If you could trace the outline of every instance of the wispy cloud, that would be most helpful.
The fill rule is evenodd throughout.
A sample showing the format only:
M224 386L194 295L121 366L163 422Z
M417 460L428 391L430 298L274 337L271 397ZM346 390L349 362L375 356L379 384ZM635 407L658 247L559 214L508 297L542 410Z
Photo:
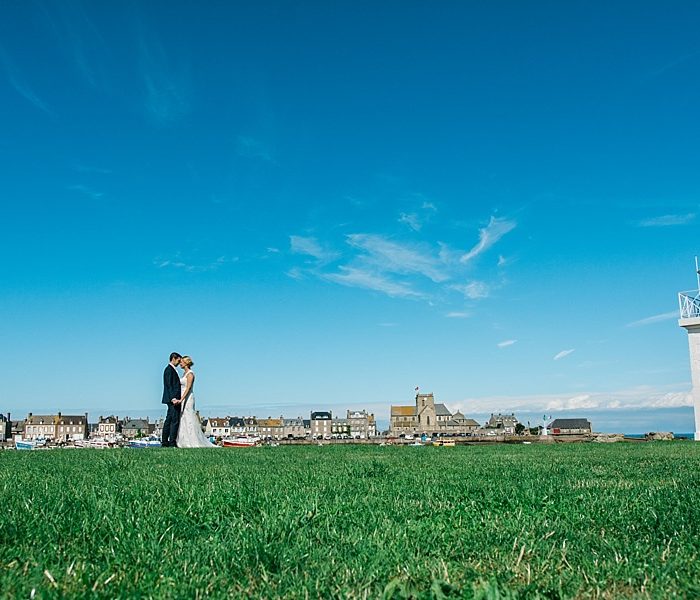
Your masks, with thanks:
M685 214L670 214L641 220L636 223L640 227L664 227L684 225L690 224L695 220L696 214L694 213L687 213Z
M448 318L452 318L463 319L471 317L473 315L469 312L463 311L454 311L446 314L447 319Z
M474 267L463 262L464 251L451 248L443 242L417 241L418 235L411 235L410 242L395 235L385 235L365 233L350 233L345 236L345 243L337 252L328 250L325 244L315 237L301 236L290 236L291 253L312 256L317 262L306 261L309 267L301 270L312 276L344 285L382 291L393 297L421 298L432 303L444 304L459 291L467 305L488 298L500 284L471 278ZM492 218L489 226L480 231L481 243L471 251L472 257L492 246L506 233L516 226L514 222ZM436 212L434 205L422 200L422 211ZM337 261L340 265L333 273L324 268L328 263ZM399 219L411 223L410 215L403 213ZM457 311L452 311L453 319Z
M700 49L692 52L681 55L661 66L650 72L647 77L652 78L657 77L662 74L677 67L682 64L700 55Z
M254 138L246 136L238 136L236 139L236 151L239 156L247 158L252 158L275 163L275 160L268 148L263 142Z
M337 258L337 253L323 248L317 239L313 237L309 237L293 235L290 238L290 248L292 253L306 255L313 257L320 263L325 264L331 262Z
M420 231L422 227L422 223L416 213L401 213L398 221L406 225L411 229L415 231Z
M323 274L322 278L332 282L351 287L357 287L380 292L392 297L411 298L425 298L424 294L415 290L407 283L388 279L388 278L375 272L355 267L343 266L339 266L339 273L331 273Z
M542 412L553 413L565 411L590 410L651 409L687 407L693 405L691 393L677 385L660 387L639 386L627 389L599 392L587 392L572 394L562 393L513 396L493 396L468 398L450 405L452 409L462 410L466 414L500 412Z
M208 263L196 264L184 261L177 257L173 259L156 259L153 264L160 269L167 268L178 269L190 273L202 273L216 270L226 264L235 263L239 261L238 257L229 258L224 256L221 256L216 259Z
M626 326L631 328L649 325L661 322L679 318L679 311L676 310L652 316L628 323Z
M0 59L9 82L15 91L29 102L36 108L50 114L52 112L47 103L42 100L31 88L27 82L22 78L14 63L6 52L0 47Z
M438 259L430 254L428 250L417 245L400 244L378 235L358 234L347 235L347 242L353 247L364 252L360 260L380 268L385 271L402 274L420 274L436 282L446 281L449 277L442 269Z
M86 165L79 163L73 165L73 169L77 172L81 173L100 174L111 174L112 170L104 168L96 167Z
M553 357L553 360L557 361L562 359L568 356L573 353L576 349L567 349L569 350L564 350L560 352Z
M505 235L514 229L517 225L515 221L510 220L503 218L497 218L492 216L488 225L480 230L479 235L479 242L468 252L461 257L461 262L465 263L472 260L490 248L500 240Z
M168 55L162 45L158 40L153 32L146 33L142 32L140 38L140 73L144 87L145 101L145 108L149 116L159 125L168 125L183 118L190 112L191 96L191 88L189 63L181 58L176 59Z
M518 340L510 339L512 340L506 340L497 344L498 348L505 348L513 345L517 343Z
M78 192L96 201L101 199L105 195L101 192L96 191L86 186L81 184L68 186L68 189L74 191Z
M451 288L464 294L465 298L476 300L487 298L490 294L490 288L486 283L479 281L473 281L465 285L453 285Z

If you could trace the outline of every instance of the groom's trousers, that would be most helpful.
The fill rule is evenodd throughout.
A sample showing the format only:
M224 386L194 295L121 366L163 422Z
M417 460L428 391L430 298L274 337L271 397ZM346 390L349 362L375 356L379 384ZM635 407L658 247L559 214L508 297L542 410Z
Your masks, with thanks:
M176 445L178 429L179 428L181 413L181 404L175 405L171 402L168 405L168 411L163 426L161 445L164 447L172 446Z

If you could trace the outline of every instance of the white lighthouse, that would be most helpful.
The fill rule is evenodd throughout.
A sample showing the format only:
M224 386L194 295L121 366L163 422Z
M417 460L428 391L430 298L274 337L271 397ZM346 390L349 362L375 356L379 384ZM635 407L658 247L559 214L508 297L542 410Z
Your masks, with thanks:
M679 293L680 320L679 325L685 329L688 334L692 388L695 424L695 432L694 437L695 441L700 441L700 269L698 269L698 260L696 256L696 271L698 275L698 289L692 291Z

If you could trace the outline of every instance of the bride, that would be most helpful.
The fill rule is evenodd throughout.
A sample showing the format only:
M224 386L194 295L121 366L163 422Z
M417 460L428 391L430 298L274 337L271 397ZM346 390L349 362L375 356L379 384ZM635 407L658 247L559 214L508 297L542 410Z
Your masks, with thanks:
M193 362L189 356L182 356L180 365L184 370L184 376L180 378L182 405L180 423L177 436L177 447L184 448L205 448L218 447L213 444L204 436L199 419L195 410L195 400L193 390L195 375L191 369Z

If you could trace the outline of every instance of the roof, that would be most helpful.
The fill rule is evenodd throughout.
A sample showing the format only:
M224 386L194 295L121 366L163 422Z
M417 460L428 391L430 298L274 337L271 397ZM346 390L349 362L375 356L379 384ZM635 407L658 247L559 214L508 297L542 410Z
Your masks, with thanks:
M311 412L311 420L330 420L332 417L331 412L327 411L318 411L316 412Z
M258 426L267 427L283 427L283 420L278 418L269 418L267 419L258 419Z
M118 418L112 415L111 416L105 417L100 417L99 423L105 424L109 424L113 423L114 424L118 423Z
M30 415L26 420L26 424L30 425L43 424L54 424L59 416L55 415Z
M453 419L458 420L462 420L465 418L463 413L461 411L457 411L452 415Z
M452 416L452 414L443 403L437 403L436 405L435 403L435 408L436 416Z
M479 427L479 423L473 419L467 418L465 418L462 422L463 425Z
M57 423L61 425L77 425L84 424L88 421L86 415L62 415L58 418Z
M416 412L416 406L395 406L391 405L391 416L415 416Z
M555 419L549 426L550 428L565 429L591 429L591 424L587 419L583 418L574 418L572 419Z
M133 419L135 420L124 421L122 428L125 429L143 429L148 428L149 424L147 420L139 419Z
M208 418L208 425L211 427L218 427L216 428L225 427L229 427L231 420L228 418Z

